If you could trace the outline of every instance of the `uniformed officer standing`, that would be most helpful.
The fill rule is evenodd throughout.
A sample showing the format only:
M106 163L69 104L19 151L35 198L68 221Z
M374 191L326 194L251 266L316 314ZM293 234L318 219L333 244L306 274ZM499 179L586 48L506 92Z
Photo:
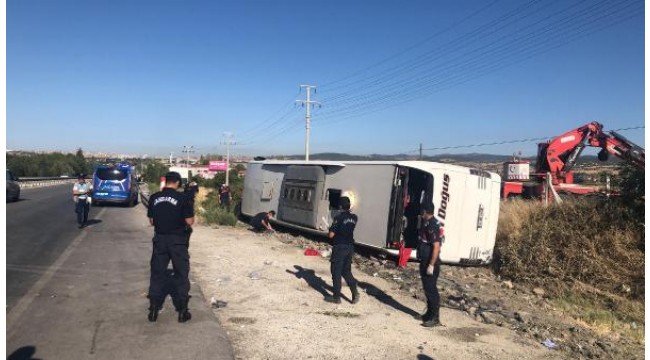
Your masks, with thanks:
M357 281L353 276L351 270L352 259L354 252L354 230L358 220L357 215L350 213L351 206L349 197L341 197L340 201L343 212L335 217L332 225L329 230L329 238L333 240L333 245L331 257L331 269L333 284L333 296L329 295L325 296L325 301L338 304L341 304L341 276L345 279L352 292L352 303L357 303L359 300L359 294L357 288Z
M441 246L440 225L434 217L434 208L433 204L427 203L423 205L423 222L419 234L419 242L417 254L420 262L419 268L424 291L427 299L427 309L426 313L422 315L422 326L429 327L440 326L439 315L440 304L439 293L437 287L437 281L440 271L441 262L439 257Z
M89 199L91 190L90 185L86 183L84 174L79 174L78 178L78 182L74 184L73 189L73 198L75 202L75 211L77 214L78 227L80 229L86 226L88 218L90 203L90 199Z
M188 249L189 245L185 228L194 224L194 213L188 197L177 191L181 183L181 176L176 172L168 172L165 177L165 186L162 191L152 195L149 200L148 215L150 223L154 226L153 249L151 260L151 272L149 292L150 305L148 318L151 322L156 321L167 293L166 286L168 282L167 267L171 259L174 274L173 283L176 289L176 298L172 298L177 312L179 322L185 322L191 319L191 315L188 310L189 292L190 288L189 275L190 266Z

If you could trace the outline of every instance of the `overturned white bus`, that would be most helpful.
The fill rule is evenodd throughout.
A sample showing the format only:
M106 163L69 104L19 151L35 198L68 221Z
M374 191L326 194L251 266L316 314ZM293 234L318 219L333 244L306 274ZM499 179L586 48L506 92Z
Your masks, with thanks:
M263 211L275 210L277 214L273 223L325 236L334 217L339 211L340 196L349 196L352 201L352 211L360 217L355 232L355 240L357 244L384 250L397 255L401 241L407 248L416 248L422 203L431 202L435 205L435 216L444 226L445 237L440 256L444 263L475 265L491 263L495 241L500 201L500 178L498 174L481 170L440 163L420 161L396 161L392 162L374 161L284 161L267 160L249 162L246 175L241 210L243 215L252 216ZM417 256L413 250L411 257Z

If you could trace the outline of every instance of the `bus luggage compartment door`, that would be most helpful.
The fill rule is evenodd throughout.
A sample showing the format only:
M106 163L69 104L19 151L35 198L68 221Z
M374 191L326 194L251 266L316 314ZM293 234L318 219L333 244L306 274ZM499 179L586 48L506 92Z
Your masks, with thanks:
M296 165L288 167L282 186L278 209L278 219L286 222L311 228L316 228L318 221L318 205L323 189L325 177L325 173L323 168L319 166L304 166Z

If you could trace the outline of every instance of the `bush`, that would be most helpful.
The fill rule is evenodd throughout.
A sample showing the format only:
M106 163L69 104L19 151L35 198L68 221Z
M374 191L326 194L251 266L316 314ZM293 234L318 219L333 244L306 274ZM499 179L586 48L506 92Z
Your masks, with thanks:
M206 209L203 211L201 216L203 217L206 223L211 224L221 225L234 226L237 224L237 219L234 214L224 209L218 208L214 208L210 209Z
M576 284L585 284L599 291L643 301L644 297L644 251L640 245L644 240L644 225L638 223L635 211L620 201L590 202L583 199L545 207L535 202L515 201L503 203L499 220L495 250L495 270L504 277L544 287L556 295L562 294Z
M219 200L216 192L212 191L205 196L205 199L200 202L202 208L197 212L206 223L211 224L233 226L237 225L237 217L232 212L220 207Z

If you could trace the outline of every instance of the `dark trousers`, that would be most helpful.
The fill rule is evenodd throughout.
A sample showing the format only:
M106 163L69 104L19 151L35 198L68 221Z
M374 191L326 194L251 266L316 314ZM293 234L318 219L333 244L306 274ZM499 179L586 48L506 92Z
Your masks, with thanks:
M433 246L429 244L420 244L418 248L418 257L420 261L419 268L423 287L427 301L427 312L425 321L433 319L439 320L440 298L437 286L437 281L440 271L440 264L439 262L435 264L433 274L428 276L426 272L432 255Z
M189 273L190 267L188 247L188 235L170 235L156 234L153 239L153 250L151 260L151 271L149 292L149 296L151 305L161 307L167 294L174 295L174 291L170 291L170 286L173 286L177 299L172 298L177 309L178 310L186 308L190 290ZM167 270L168 265L171 260L173 268L173 275L170 280Z
M89 209L89 204L87 201L83 200L78 200L75 206L75 211L77 214L77 220L79 225L82 225L86 223L88 219Z
M336 298L340 298L341 294L341 278L344 278L348 286L352 289L356 289L357 281L353 276L351 270L352 259L354 252L354 245L336 245L332 247L331 261L331 269L333 285L333 296Z

